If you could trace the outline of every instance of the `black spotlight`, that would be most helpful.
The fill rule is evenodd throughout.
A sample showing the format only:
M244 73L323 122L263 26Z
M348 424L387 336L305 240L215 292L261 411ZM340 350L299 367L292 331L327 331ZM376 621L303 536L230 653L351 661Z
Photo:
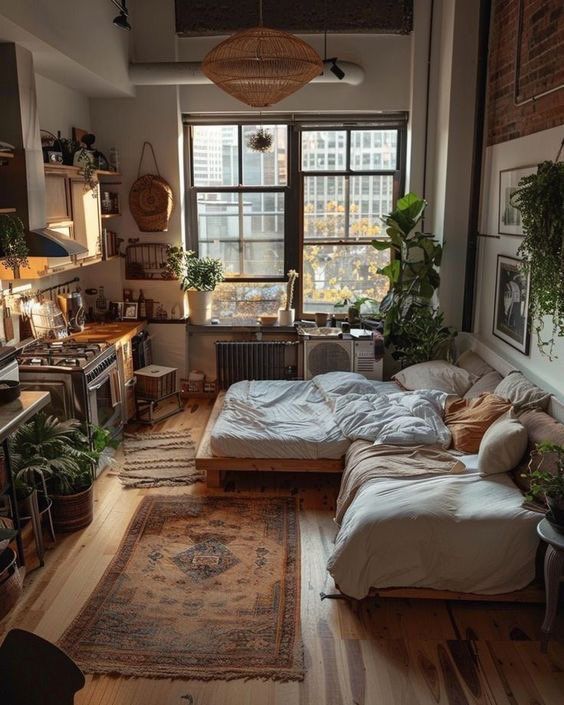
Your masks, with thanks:
M118 16L113 19L113 24L117 27L124 30L129 31L132 29L129 23L128 18L128 12L125 0L122 0L122 2L118 2L118 0L112 0L113 4L118 8L120 12Z
M345 72L338 66L337 62L337 58L334 58L326 60L330 63L330 70L339 80L343 80L345 76Z

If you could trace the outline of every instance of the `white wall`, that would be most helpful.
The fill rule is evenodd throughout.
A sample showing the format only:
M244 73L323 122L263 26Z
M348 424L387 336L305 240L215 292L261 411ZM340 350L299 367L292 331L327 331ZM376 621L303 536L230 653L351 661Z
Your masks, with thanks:
M56 135L58 130L63 137L72 138L72 127L78 127L89 131L91 122L89 98L85 95L43 76L36 74L35 78L39 119L41 129L47 130Z
M477 273L477 296L474 332L479 340L521 370L534 381L551 391L560 398L564 400L564 339L559 339L556 348L557 359L551 362L538 350L534 334L531 340L530 356L525 356L493 335L492 331L493 321L497 255L515 256L522 238L501 234L500 239L480 238ZM487 148L484 161L480 216L480 232L491 235L498 235L499 193L499 170L535 164L545 160L554 158L564 134L564 127L558 127L496 145Z

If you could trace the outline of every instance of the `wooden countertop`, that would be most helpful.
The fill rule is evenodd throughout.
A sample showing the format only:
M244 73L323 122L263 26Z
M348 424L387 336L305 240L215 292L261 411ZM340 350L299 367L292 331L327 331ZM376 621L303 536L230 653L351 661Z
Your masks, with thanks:
M19 426L26 422L35 414L48 404L50 399L50 392L26 391L22 391L19 398L11 402L0 405L0 442L2 442L13 433L16 431Z
M118 321L111 323L101 323L87 324L84 331L72 335L71 337L78 341L99 341L101 340L110 344L114 344L125 337L132 337L145 328L145 321Z

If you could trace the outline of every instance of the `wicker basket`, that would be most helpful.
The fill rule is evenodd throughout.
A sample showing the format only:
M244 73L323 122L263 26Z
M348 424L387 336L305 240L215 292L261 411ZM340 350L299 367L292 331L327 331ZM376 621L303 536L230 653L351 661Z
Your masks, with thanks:
M15 552L10 548L6 548L0 555L0 620L9 613L18 600L22 593L23 587L23 579L17 565Z
M141 399L157 401L177 391L176 382L176 368L155 365L151 365L135 371L136 381L136 398Z
M167 232L169 220L174 206L174 200L172 188L160 175L153 148L149 142L144 142L138 169L138 178L132 185L129 195L129 207L132 215L136 222L140 232ZM149 147L152 153L157 173L140 176L142 163L146 146Z
M93 487L91 484L87 489L79 493L71 495L56 495L52 497L53 503L52 516L56 533L68 533L82 529L89 525L93 519Z

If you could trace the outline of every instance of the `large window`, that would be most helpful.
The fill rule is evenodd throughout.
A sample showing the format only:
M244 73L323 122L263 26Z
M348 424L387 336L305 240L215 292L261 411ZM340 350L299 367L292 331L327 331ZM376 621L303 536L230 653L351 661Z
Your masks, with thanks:
M377 270L389 262L389 251L380 252L371 247L371 240L385 236L382 226L381 216L391 211L399 190L398 149L398 129L309 129L301 132L301 170L303 201L303 308L304 312L333 311L336 302L360 296L381 300L387 289L387 280L377 274Z
M287 179L288 129L286 125L263 126L273 137L271 149L264 153L253 151L248 144L249 136L258 129L258 125L195 125L192 129L192 172L193 194L192 208L196 221L199 252L201 256L217 257L224 261L227 277L245 279L283 277L285 264L285 222Z
M390 211L401 190L404 131L401 121L391 126L360 122L352 125L318 126L303 121L298 124L192 124L186 132L190 137L189 246L201 255L221 258L225 265L227 280L216 292L214 314L220 317L252 318L260 313L275 312L283 301L285 272L291 267L301 272L296 304L300 314L321 311L338 311L334 304L346 298L365 296L380 300L386 292L387 281L376 272L389 261L389 251L378 252L370 244L373 239L386 237L380 217ZM248 141L260 126L272 136L272 144L266 152L253 151Z

